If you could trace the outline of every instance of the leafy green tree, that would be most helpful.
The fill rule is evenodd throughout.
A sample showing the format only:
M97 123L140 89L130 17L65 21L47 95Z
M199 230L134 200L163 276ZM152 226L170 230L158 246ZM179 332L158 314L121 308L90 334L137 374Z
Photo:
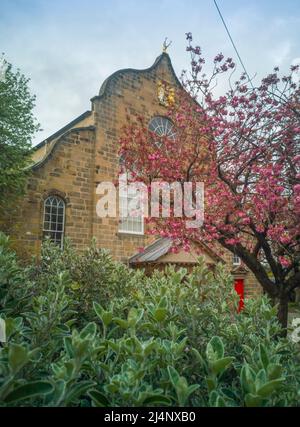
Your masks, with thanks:
M33 136L39 129L39 125L33 115L33 109L35 105L35 97L31 93L28 85L29 79L24 76L18 69L15 71L10 63L5 60L3 55L0 59L0 212L7 208L10 203L15 200L15 197L23 194L28 171L27 167L30 161L31 147L31 141Z

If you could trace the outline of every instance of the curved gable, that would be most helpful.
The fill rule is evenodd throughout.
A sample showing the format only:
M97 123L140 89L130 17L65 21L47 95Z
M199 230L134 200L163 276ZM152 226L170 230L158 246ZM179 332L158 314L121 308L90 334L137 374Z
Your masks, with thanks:
M128 77L143 76L153 76L157 74L164 75L165 79L169 81L169 83L174 84L178 87L182 88L182 86L174 71L169 55L164 52L156 59L152 66L141 70L131 68L118 70L109 76L102 84L98 95L90 99L92 102L103 99L110 95L118 94L118 82L125 81ZM93 113L94 107L92 111L89 110L79 116L50 136L35 146L34 151L32 156L33 164L31 167L34 169L42 166L47 160L57 143L61 141L61 137L67 134L72 130L90 129L95 126L95 122Z
M106 79L101 86L100 90L98 95L92 98L91 101L97 100L110 94L113 92L116 86L119 79L125 78L130 75L145 75L152 72L157 70L159 67L164 68L167 73L170 80L179 87L182 88L182 86L175 72L168 54L164 52L156 59L153 65L148 68L142 70L129 68L127 69L122 69L115 72Z

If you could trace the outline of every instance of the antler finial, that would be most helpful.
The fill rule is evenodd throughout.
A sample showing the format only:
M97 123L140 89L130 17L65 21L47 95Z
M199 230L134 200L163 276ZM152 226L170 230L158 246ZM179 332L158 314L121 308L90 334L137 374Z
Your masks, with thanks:
M166 53L168 48L172 43L172 41L167 42L168 38L166 37L163 43L163 52Z

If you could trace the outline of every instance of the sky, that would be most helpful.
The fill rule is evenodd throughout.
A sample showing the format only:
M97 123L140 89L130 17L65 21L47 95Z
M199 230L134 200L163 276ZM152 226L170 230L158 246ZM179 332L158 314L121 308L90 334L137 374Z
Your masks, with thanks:
M34 138L34 144L38 143L90 108L90 98L97 94L103 81L112 73L123 68L148 68L161 53L163 40L167 37L173 42L168 51L177 75L189 67L189 57L186 51L185 32L192 32L196 44L201 46L207 61L220 52L238 61L214 4L213 0L38 0L0 0L0 52L4 52L7 60L29 77L31 90L36 96L36 105L34 113L43 130ZM291 63L300 62L300 0L218 0L217 2L249 74L261 78L277 66L287 69Z

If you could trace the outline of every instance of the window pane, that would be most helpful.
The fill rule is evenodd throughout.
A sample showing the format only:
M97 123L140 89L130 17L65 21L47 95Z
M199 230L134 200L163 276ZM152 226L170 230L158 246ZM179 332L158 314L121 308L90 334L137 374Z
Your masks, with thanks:
M241 261L239 257L238 256L234 254L233 257L233 265L240 265Z
M64 230L64 225L65 205L63 200L58 197L54 196L49 196L44 203L44 213L43 226L44 236L49 236L52 241L62 247L63 238Z
M150 121L149 126L149 130L157 134L157 136L161 137L166 136L174 140L176 135L173 123L167 118L158 116L160 117L155 117Z
M130 186L124 189L119 197L119 231L127 233L143 234L143 217L135 215L140 214L137 211L139 203L139 191L134 189L134 188ZM135 198L137 198L137 203L133 203L131 207L130 205L131 201ZM129 211L132 209L132 212Z

